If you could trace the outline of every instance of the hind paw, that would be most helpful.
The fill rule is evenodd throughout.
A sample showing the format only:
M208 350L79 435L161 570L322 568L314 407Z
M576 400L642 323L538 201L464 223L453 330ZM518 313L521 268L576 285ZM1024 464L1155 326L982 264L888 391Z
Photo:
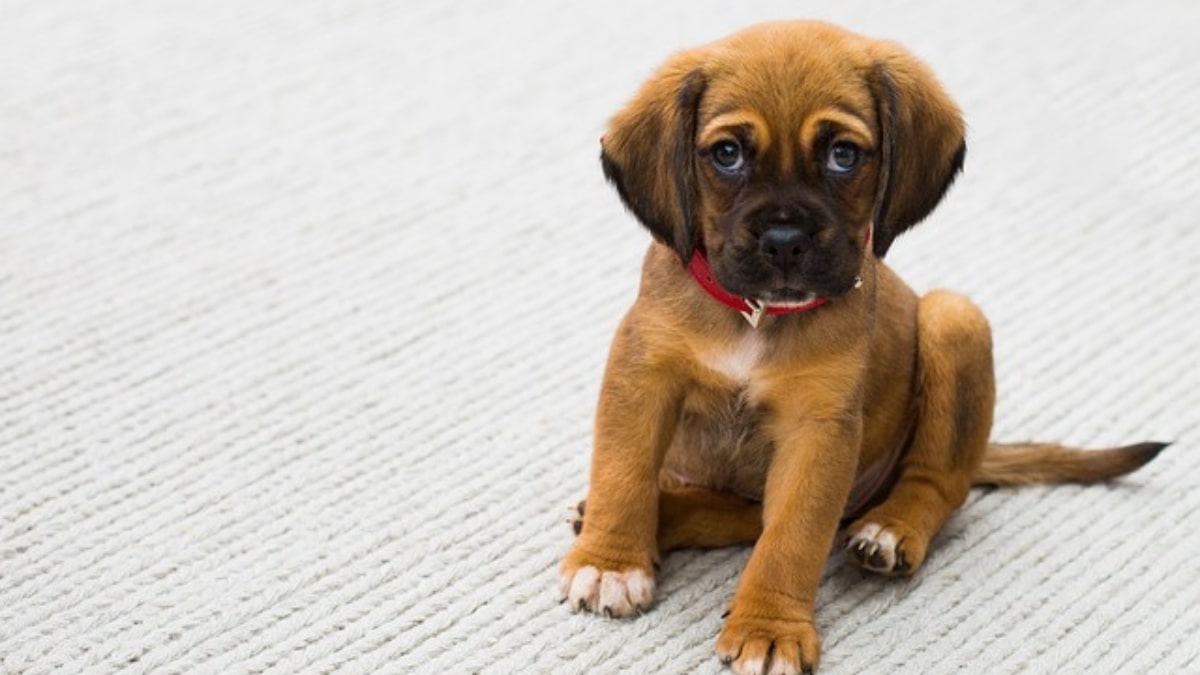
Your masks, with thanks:
M582 500L575 505L568 508L569 514L566 522L572 529L574 534L578 536L581 532L583 527L586 500Z
M851 559L865 569L890 576L910 576L919 568L925 557L925 544L918 534L903 524L893 523L885 525L869 520L869 516L852 525L847 531L846 550Z

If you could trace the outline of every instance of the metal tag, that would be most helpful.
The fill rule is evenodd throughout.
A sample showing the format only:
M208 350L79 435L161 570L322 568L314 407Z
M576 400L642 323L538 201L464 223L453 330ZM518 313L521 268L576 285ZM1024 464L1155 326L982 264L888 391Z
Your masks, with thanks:
M739 313L748 321L753 328L757 328L762 317L765 313L766 308L762 303L745 297L743 300L750 309Z

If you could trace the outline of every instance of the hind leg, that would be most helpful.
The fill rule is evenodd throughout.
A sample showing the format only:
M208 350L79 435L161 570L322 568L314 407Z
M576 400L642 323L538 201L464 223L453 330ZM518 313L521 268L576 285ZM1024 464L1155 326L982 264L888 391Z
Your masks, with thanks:
M921 299L918 311L918 367L919 387L916 424L909 450L902 461L899 476L887 499L854 522L847 530L847 549L852 559L865 568L888 575L912 575L925 559L927 546L952 513L966 500L974 474L983 456L991 429L995 392L990 329L981 311L965 297L945 291L934 291Z
M696 487L662 486L659 498L659 520L657 534L660 551L664 552L684 548L713 548L754 543L762 532L762 504L732 494ZM580 502L573 510L573 516L568 520L577 534L581 531L587 502Z

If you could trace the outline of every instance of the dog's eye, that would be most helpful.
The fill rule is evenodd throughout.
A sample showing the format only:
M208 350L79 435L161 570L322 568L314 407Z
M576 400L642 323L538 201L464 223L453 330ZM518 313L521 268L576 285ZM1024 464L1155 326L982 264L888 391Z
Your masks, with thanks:
M830 148L826 165L829 170L838 173L848 173L854 169L858 164L861 158L861 149L857 146L848 142L842 141L833 144Z
M724 173L734 173L740 170L744 164L744 159L741 146L737 143L733 141L720 141L712 146L711 151L711 158L716 168Z

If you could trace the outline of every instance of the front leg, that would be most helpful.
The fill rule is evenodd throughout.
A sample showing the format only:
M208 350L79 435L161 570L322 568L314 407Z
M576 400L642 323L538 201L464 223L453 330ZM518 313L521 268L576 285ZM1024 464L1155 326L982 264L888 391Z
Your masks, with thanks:
M804 411L794 411L795 421L777 422L776 447L764 493L764 529L738 585L726 623L717 643L717 655L740 675L810 673L818 666L821 645L813 617L820 577L854 479L861 436L861 418L851 411L831 418L804 418Z
M586 518L573 548L562 563L560 583L564 598L573 609L602 613L608 616L629 616L647 608L653 600L658 549L657 536L659 497L658 472L678 421L681 398L680 377L660 362L652 362L645 357L643 340L630 339L631 331L623 327L613 345L599 398Z

